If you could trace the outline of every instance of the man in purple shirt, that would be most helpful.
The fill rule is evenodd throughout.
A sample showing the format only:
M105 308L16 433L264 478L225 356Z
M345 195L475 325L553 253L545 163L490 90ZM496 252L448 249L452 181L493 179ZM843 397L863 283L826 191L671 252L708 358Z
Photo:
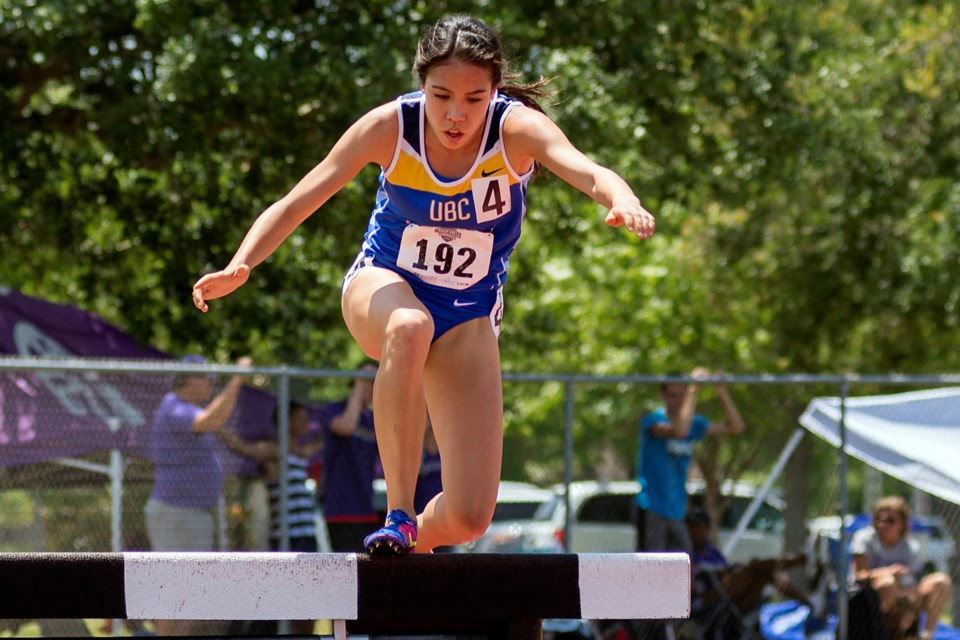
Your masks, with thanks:
M213 551L215 538L215 512L223 487L223 473L214 446L215 433L224 427L233 411L244 377L235 375L211 401L215 375L176 375L171 391L162 400L153 418L151 436L151 448L155 471L154 485L145 509L147 531L154 551ZM159 620L155 622L158 636L191 635L194 630L191 621ZM182 362L205 363L206 359L198 355L182 357ZM252 361L245 357L237 361L240 366L249 366Z

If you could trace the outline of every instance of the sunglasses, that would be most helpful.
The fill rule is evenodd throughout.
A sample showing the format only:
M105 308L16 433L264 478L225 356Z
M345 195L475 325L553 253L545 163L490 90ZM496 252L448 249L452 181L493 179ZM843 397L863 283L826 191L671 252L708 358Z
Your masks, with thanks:
M891 516L887 515L885 516L879 515L874 517L874 521L878 523L887 524L895 524L899 522L898 518Z

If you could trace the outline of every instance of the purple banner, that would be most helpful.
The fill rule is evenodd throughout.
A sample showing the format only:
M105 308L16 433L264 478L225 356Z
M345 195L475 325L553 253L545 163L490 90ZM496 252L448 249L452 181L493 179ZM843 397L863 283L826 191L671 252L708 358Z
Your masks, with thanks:
M13 466L43 462L65 457L76 457L117 448L126 454L148 457L148 441L151 418L162 397L170 390L171 376L153 374L38 371L10 371L0 373L0 466ZM31 357L71 357L146 360L171 360L170 356L156 349L139 345L132 337L93 314L69 305L57 304L26 296L14 290L0 287L0 355ZM274 394L246 387L241 392L230 426L247 439L275 438L272 415L276 402ZM256 475L256 464L226 453L223 461L229 471L249 475Z

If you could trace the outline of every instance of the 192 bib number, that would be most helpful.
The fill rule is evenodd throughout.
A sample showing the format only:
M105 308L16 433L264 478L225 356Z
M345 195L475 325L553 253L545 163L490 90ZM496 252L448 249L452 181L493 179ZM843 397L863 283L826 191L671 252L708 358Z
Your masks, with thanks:
M418 276L421 280L430 284L457 290L465 289L475 284L488 274L493 245L493 234L478 231L452 228L422 226L410 223L404 230L397 260L398 267Z

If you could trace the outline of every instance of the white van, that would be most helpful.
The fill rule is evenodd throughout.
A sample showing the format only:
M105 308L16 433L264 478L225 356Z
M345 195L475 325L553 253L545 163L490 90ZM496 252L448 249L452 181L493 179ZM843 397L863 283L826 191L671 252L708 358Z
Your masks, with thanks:
M639 486L635 481L580 481L571 483L569 498L572 515L566 549L574 553L597 552L633 552L637 549L636 509L634 505ZM552 498L541 506L533 520L497 530L494 535L485 536L470 550L484 552L563 552L565 537L565 498L563 485L556 485ZM775 496L768 496L746 530L740 542L730 555L730 562L779 556L783 551L783 503ZM727 483L720 490L728 496L733 493L731 505L722 516L719 525L717 546L721 548L734 532L739 516L743 514L757 491L752 485ZM702 501L703 485L694 481L688 487L692 505Z

